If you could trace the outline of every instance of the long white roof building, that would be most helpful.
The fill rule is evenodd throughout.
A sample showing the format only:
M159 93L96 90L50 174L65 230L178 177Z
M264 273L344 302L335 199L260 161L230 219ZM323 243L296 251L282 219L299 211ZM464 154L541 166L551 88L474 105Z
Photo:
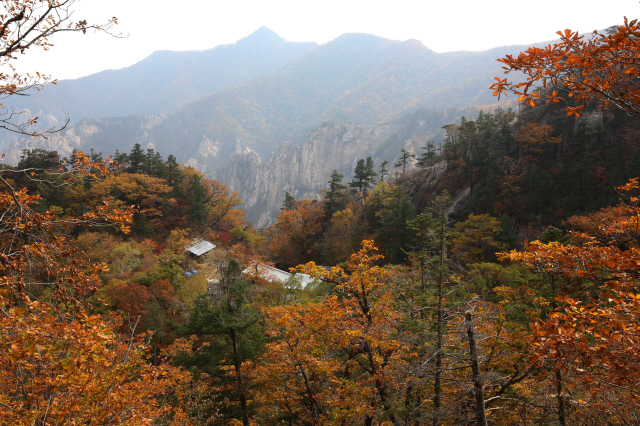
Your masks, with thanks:
M314 280L310 275L301 273L292 274L290 273L265 264L259 263L248 267L242 272L245 274L254 274L257 272L259 277L269 280L276 280L285 283L289 278L294 277L300 280L303 289Z

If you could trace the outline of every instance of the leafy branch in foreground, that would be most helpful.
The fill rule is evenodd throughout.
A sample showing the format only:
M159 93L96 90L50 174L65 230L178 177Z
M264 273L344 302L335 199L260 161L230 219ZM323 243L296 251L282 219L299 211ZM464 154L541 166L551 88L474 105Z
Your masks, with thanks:
M640 204L638 177L617 189L624 200L617 209L617 215L604 218L597 227L597 235L576 232L572 233L573 244L533 242L522 252L501 253L499 258L517 263L532 271L550 275L562 284L552 304L554 308L549 318L539 319L532 324L529 340L533 350L530 360L534 365L547 368L555 373L554 383L558 386L559 399L562 398L561 378L570 377L581 385L564 390L564 395L586 402L582 410L582 417L589 422L598 423L607 422L609 418L615 418L623 424L635 423L640 409L638 387L640 383L640 369L638 363L640 356L639 324L640 308L637 279L640 261L637 245Z
M24 56L30 48L38 47L48 50L52 47L51 39L56 33L71 32L85 33L89 30L111 33L118 20L114 17L101 24L92 24L84 20L75 20L73 16L73 8L79 0L0 0L0 67L9 67L0 73L0 100L13 95L27 96L30 90L41 90L46 83L55 82L51 77L38 72L34 75L18 73L13 65L19 54ZM18 117L28 114L28 111L20 111L4 104L0 104L0 128L13 132L28 135L44 135L62 130L69 122L68 115L63 126L39 131L29 130L37 123L38 117L22 120Z
M66 424L137 425L152 424L152 419L161 415L165 410L159 407L156 397L171 390L186 374L168 366L153 366L147 362L145 336L129 337L116 334L118 323L80 312L73 316L56 314L50 305L29 301L24 307L13 307L0 309L0 374L2 381L0 388L0 423L16 425L61 425ZM0 293L0 306L5 306L5 301Z
M520 97L519 99L534 107L542 98L549 102L561 102L573 97L576 106L566 106L567 115L579 115L588 102L596 102L601 109L612 108L627 112L630 116L640 116L640 88L637 83L640 72L640 25L637 20L628 21L625 16L624 23L607 35L594 31L592 36L586 37L570 30L558 31L561 42L541 48L532 47L515 57L509 55L497 60L504 64L505 74L517 71L524 73L527 77L526 81L518 83L495 77L496 81L491 87L496 97L510 92Z

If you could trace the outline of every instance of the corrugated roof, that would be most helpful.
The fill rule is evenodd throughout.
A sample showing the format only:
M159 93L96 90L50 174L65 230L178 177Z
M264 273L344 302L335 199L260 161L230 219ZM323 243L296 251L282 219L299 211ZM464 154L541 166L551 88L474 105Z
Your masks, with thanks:
M217 247L212 243L206 240L202 239L198 239L184 249L188 251L196 256L200 256Z
M271 266L262 264L258 264L257 267L259 270L259 276L265 279L271 280L275 279L283 283L292 276L297 277L300 281L302 288L304 288L310 283L315 280L308 274L296 273L294 276L290 273L276 268ZM254 271L256 267L256 264L245 269L242 273L250 273Z

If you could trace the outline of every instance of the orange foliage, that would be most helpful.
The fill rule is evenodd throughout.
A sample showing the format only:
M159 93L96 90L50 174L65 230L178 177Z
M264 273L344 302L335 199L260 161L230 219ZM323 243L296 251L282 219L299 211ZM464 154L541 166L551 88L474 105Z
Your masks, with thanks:
M27 282L43 282L54 287L53 294L55 299L71 306L80 306L82 298L94 290L95 274L106 269L104 264L90 265L76 248L72 247L64 237L51 236L52 227L65 227L81 225L92 226L113 226L126 233L133 213L133 208L113 209L105 202L96 206L94 210L77 217L57 217L49 212L39 213L34 211L32 206L40 200L40 196L29 194L26 188L16 189L4 176L9 173L23 173L18 170L2 170L0 174L0 181L6 191L0 192L0 210L4 211L0 231L0 290L7 290L12 294L28 299L25 291ZM47 185L71 185L80 179L97 177L96 173L107 175L110 159L100 163L91 163L81 152L76 154L76 162L68 168L57 171L32 170L28 176L30 180Z
M293 209L281 211L278 215L278 220L268 231L271 238L269 248L277 260L289 266L305 263L312 258L321 233L324 214L322 205L308 200L301 200L296 202Z
M347 261L354 252L357 244L355 233L359 224L358 217L350 208L334 213L330 221L330 227L326 235L326 242L331 249L332 259L331 264L336 264L342 262Z
M366 424L387 414L393 419L392 398L397 389L395 372L404 365L400 342L391 337L393 331L389 326L394 320L390 294L384 290L384 280L389 273L374 264L383 257L375 253L376 249L371 241L364 241L362 249L351 257L351 264L347 272L336 266L329 272L312 263L296 268L302 272L337 283L336 290L346 297L329 296L324 303L307 307L289 306L271 308L266 314L270 335L282 337L269 345L262 364L253 370L254 382L260 390L257 399L261 404L260 420L269 423L285 412L299 424L334 425Z
M109 176L102 181L95 184L90 191L87 200L101 200L108 201L112 206L117 207L135 206L140 211L144 213L149 222L157 229L160 225L160 220L162 216L161 208L171 189L164 180L141 174L119 173L121 174ZM175 203L175 199L170 199L169 203Z
M166 279L162 279L153 284L149 289L151 294L156 298L161 305L165 311L170 307L177 302L176 293L175 288L171 285L170 281Z
M518 263L533 271L542 272L561 278L565 282L564 290L556 298L557 307L547 319L541 319L532 324L532 333L529 339L534 348L533 362L543 365L547 364L566 375L568 371L584 382L590 399L590 406L614 414L620 418L633 419L640 410L640 395L637 391L640 381L640 325L637 320L640 316L640 301L636 280L640 270L640 249L628 242L638 239L638 220L640 216L640 198L632 194L638 191L638 177L618 189L628 200L619 206L584 219L571 218L571 222L595 231L594 235L576 232L572 234L579 245L564 245L554 242L545 244L535 241L522 252L503 253L501 258Z
M548 102L558 102L572 97L578 106L566 106L567 115L575 114L579 116L581 110L585 108L587 102L594 101L602 108L613 108L625 111L630 115L640 116L640 88L637 83L640 72L640 25L637 20L629 21L625 17L624 24L619 26L612 34L606 35L594 31L593 35L586 37L570 30L558 31L561 42L543 48L531 47L514 58L511 54L497 61L504 63L505 74L515 71L523 72L527 77L527 81L520 83L513 83L495 76L496 82L491 87L496 97L508 91L520 96L520 101L525 101L533 107L543 98ZM546 90L533 89L541 84Z
M619 205L607 207L595 212L581 216L573 216L567 219L566 224L573 229L580 232L573 234L572 239L577 242L581 242L585 241L581 237L582 233L588 234L593 237L604 243L617 245L623 247L638 247L637 239L640 228L640 218L637 211L633 208L624 204Z
M55 315L51 306L31 301L25 308L10 308L2 311L0 318L0 376L3 380L0 389L0 420L1 424L22 425L44 424L52 425L87 424L122 425L152 425L153 419L163 413L154 398L172 388L174 380L182 379L185 374L168 366L154 367L145 361L145 344L141 339L123 340L113 331L118 325L80 311L75 318ZM0 297L0 304L7 302Z
M524 151L525 155L537 156L543 153L545 148L551 146L556 145L562 142L562 138L558 137L553 137L554 130L552 126L547 125L541 126L536 123L532 123L526 125L521 128L516 136L516 140L518 141L520 148Z
M108 294L115 304L116 308L123 312L135 321L137 318L142 317L146 314L146 306L151 295L146 287L137 283L119 283L108 290Z

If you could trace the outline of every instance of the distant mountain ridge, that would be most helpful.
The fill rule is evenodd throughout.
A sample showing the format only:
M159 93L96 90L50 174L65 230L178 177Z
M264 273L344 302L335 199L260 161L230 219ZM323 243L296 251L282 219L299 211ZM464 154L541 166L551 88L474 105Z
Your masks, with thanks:
M276 72L262 74L236 86L223 88L212 94L187 103L177 110L138 117L114 113L115 118L86 119L73 128L36 143L68 153L74 148L86 150L91 147L103 152L128 151L136 142L164 153L176 153L179 160L207 172L215 170L231 158L238 140L252 148L261 158L266 159L286 140L300 144L306 133L323 121L345 122L352 119L356 124L370 125L395 119L418 108L441 109L493 104L495 100L488 88L495 75L500 75L501 69L495 58L522 50L523 46L507 46L483 52L436 53L415 40L400 42L366 34L345 34L332 41L317 47L287 43L270 30L264 28L234 45L224 46L198 54L246 48L247 56L270 55L276 45L294 47L297 56ZM177 91L176 85L158 84L170 78L147 77L148 95L137 95L148 103L159 103L167 87ZM35 143L10 136L2 141L3 149L12 149L14 158L20 148ZM165 53L158 53L121 72L132 73L146 69L144 64L158 60ZM119 105L107 99L83 110L89 111L106 111ZM100 77L101 73L85 79Z
M223 45L203 51L158 51L132 66L117 70L108 70L73 80L63 80L54 85L48 85L44 90L32 92L30 97L17 97L7 101L14 108L31 110L33 116L43 117L50 126L64 118L64 111L69 114L73 124L85 118L100 118L167 113L174 111L188 102L196 100L225 88L241 85L255 77L275 73L300 56L317 47L316 43L302 43L288 42L266 27L262 27L234 44Z

